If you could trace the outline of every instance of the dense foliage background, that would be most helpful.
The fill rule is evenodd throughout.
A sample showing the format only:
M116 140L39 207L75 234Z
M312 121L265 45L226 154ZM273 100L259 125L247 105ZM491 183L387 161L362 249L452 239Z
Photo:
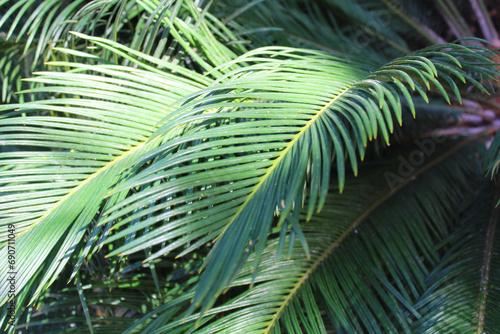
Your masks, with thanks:
M500 159L498 61L500 9L496 1L303 0L207 1L183 0L1 0L0 5L0 83L3 91L0 113L0 327L12 333L500 333L500 239L496 227L500 194L495 181Z

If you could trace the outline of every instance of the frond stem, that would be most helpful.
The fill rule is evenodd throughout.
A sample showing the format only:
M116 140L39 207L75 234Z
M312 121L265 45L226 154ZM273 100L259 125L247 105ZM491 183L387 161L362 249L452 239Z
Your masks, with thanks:
M48 216L52 212L85 185L102 173L109 169L109 168L133 154L144 147L147 142L142 142L128 151L112 160L97 170L91 175L80 183L79 185L72 189L65 195L60 199L49 209L40 217L31 224L24 229L18 236L19 237L23 235L30 230Z
M225 232L241 213L249 202L264 183L271 175L276 169L279 164L284 158L289 151L293 148L296 143L320 116L337 100L348 90L351 88L349 87L343 90L339 93L333 98L324 106L320 109L318 113L314 115L294 137L280 154L274 161L267 171L263 176L259 182L254 187L251 192L230 221L228 223L218 237L213 240L212 243L215 243Z
M484 333L484 325L486 310L486 302L489 286L489 274L491 263L491 257L493 249L496 225L499 215L500 207L494 206L490 218L487 231L482 263L481 270L481 277L479 285L479 299L477 321L477 325L475 333L480 334ZM497 203L500 198L500 185L498 185L495 192L494 205Z
M481 0L469 0L472 7L478 19L478 22L485 38L486 39L491 42L500 38L492 22L489 14L483 1Z
M437 0L437 5L441 11L443 16L447 22L450 28L455 34L457 38L462 38L468 36L474 36L460 12L452 1L448 0Z
M432 44L443 44L447 42L444 39L431 29L424 25L413 17L409 16L405 11L397 6L390 0L381 0L385 5L403 20L411 27L420 33L425 39Z

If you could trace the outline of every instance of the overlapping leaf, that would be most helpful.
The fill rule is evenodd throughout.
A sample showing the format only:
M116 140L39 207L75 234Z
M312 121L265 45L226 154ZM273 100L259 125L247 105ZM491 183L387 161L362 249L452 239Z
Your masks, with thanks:
M482 228L488 221L488 212L482 208L492 204L488 201L474 199L474 183L481 179L481 168L478 160L471 159L471 154L485 151L481 143L464 143L451 144L449 150L437 149L432 156L426 156L425 162L420 168L416 168L394 188L386 179L387 173L397 172L397 165L390 158L388 164L381 164L366 173L363 181L355 180L342 196L331 192L324 210L307 223L302 216L301 226L310 246L310 258L299 243L289 240L292 257L280 256L279 228L272 234L262 257L261 270L255 279L250 260L245 266L232 287L256 285L222 305L213 308L200 319L198 314L186 318L179 312L177 321L164 322L160 316L149 325L147 333L203 333L226 332L261 333L302 333L304 329L309 333L325 333L332 328L341 333L358 332L424 332L423 325L438 331L450 331L466 324L469 328L475 324L471 310L477 307L476 301L480 294L479 283L484 243L470 237L471 232L483 241L487 232ZM446 322L432 320L441 314L441 307L448 307L447 312L464 315L451 318ZM463 215L479 218L474 224L466 220L457 228L454 223ZM174 304L164 307L166 313L172 312ZM493 312L488 318L494 322L498 314ZM471 201L475 202L473 206L466 205L463 211L458 209ZM465 306L461 301L465 296L470 303ZM459 264L455 263L458 256L464 259ZM499 270L496 263L491 270ZM429 181L434 187L426 187ZM137 328L140 322L130 328Z
M147 262L171 252L180 257L215 239L215 243L196 291L152 312L156 315L168 309L144 331L155 331L194 298L188 316L202 303L203 324L213 319L221 309L208 310L222 290L227 289L242 267L242 276L235 284L257 284L255 292L263 285L262 274L277 268L268 267L269 246L273 253L283 254L288 239L295 252L315 257L318 245L308 237L308 229L299 227L299 215L313 220L329 212L330 202L326 199L332 177L343 192L346 169L357 173L358 158L363 159L369 140L389 141L389 134L402 121L405 104L414 113L414 92L427 100L426 89L433 88L450 101L448 93L460 100L459 91L469 82L484 92L483 84L496 74L484 48L466 48L453 44L428 48L380 66L369 61L336 57L321 52L273 47L246 52L232 32L245 33L235 25L233 32L205 9L191 1L91 1L73 16L72 11L84 3L67 1L72 4L66 8L56 1L37 2L39 16L26 19L21 12L11 31L31 29L31 48L36 47L39 56L53 51L47 47L64 34L66 46L75 48L56 53L66 55L69 60L53 62L48 65L68 73L45 72L30 81L38 86L29 93L50 99L1 107L0 236L4 246L9 224L16 224L17 239L18 300L25 302L52 283L78 249L76 265L70 277L75 277L85 258L104 242L121 246L110 255L128 255L144 249ZM390 285L378 273L372 281L387 288L395 283L397 292L393 297L381 296L382 302L367 291L363 298L379 305L397 306L400 302L406 311L396 314L397 326L384 313L367 311L363 303L354 312L358 316L335 319L338 328L348 325L363 329L373 323L409 328L403 318L418 319L418 310L409 303L422 288L417 257L403 259L415 262L408 269L400 257L396 267L408 270L405 277L392 276ZM290 304L267 300L280 310L267 328L282 324L290 331L299 330L300 323L310 331L323 331L319 310L309 298L317 287L304 281L294 292L301 297ZM235 314L247 317L262 306L252 298L235 305L250 307ZM5 18L12 21L20 11L29 11L30 0L19 1ZM69 26L76 30L98 32L112 40L75 33L80 39L67 39ZM77 286L87 322L92 333L92 320L85 299L84 288ZM6 301L6 264L2 263L1 304ZM18 71L15 62L19 45L4 63ZM128 24L135 33L121 40L119 31L127 31ZM214 322L209 328L216 331L231 323ZM280 234L267 243L270 229ZM82 46L90 46L91 56L82 52ZM250 331L264 328L256 321ZM432 259L428 245L420 247ZM85 233L89 231L85 246L80 244ZM329 301L332 287L322 296ZM408 284L410 292L404 294L402 285ZM333 275L330 267L323 275ZM148 319L138 323L138 327L148 323ZM7 256L5 246L0 256ZM153 270L152 278L159 285ZM421 301L428 308L429 300Z
M204 76L171 62L141 53L111 41L104 52L94 52L94 56L77 50L59 49L60 53L78 60L78 62L56 61L47 64L53 68L67 70L67 72L44 72L29 81L38 85L28 93L52 95L59 98L3 106L1 115L3 152L2 157L2 203L1 240L5 246L8 226L15 225L18 251L15 269L20 273L17 284L19 301L29 300L53 282L64 267L93 219L116 202L126 196L126 192L109 197L107 193L113 186L128 175L126 171L140 156L160 143L158 139L148 141L160 121L181 105L174 103L186 95L205 87L213 81L212 76ZM206 30L206 24L190 1L178 3L187 6L197 20L191 26L177 18L175 11L170 11L170 3L163 4L162 18L167 18L191 33L190 41L194 43L201 39L211 37L211 45L199 45L200 59L210 56L215 50L229 59L235 55L212 36L216 29ZM97 240L107 234L109 227L104 230L100 227L96 227L73 273L73 277ZM106 56L106 52L112 54L111 59L123 59L132 66L119 66L97 55ZM2 304L7 300L8 283L5 279L1 292ZM161 139L167 140L181 132L180 126ZM93 3L92 5L105 11L113 4ZM7 263L2 262L2 275L7 275ZM203 28L203 33L196 33L193 25ZM89 37L73 32L84 41ZM91 41L99 45L99 37ZM87 7L82 13L93 12ZM190 46L186 44L187 51L193 52ZM2 247L2 252L7 252L7 247ZM213 75L222 75L214 70ZM28 293L28 287L35 287ZM183 19L190 21L189 15Z
M480 89L485 89L470 73L480 73L486 78L492 78L494 70L481 67L489 61L484 56L459 45L450 44L440 47L432 47L391 62L375 71L371 64L354 60L350 61L318 52L283 48L265 48L250 52L225 66L241 63L247 65L222 77L218 83L188 98L188 102L177 112L184 114L173 122L165 122L154 136L161 136L180 124L190 124L181 137L163 144L144 157L143 162L156 159L151 165L113 190L112 195L131 188L147 187L105 211L101 224L116 220L114 229L136 221L107 239L111 242L164 221L163 225L115 250L112 254L129 254L161 243L169 242L148 259L170 252L188 243L192 244L181 255L219 236L210 257L193 305L203 302L206 309L232 280L252 251L256 251L255 267L257 268L274 215L279 215L279 223L285 231L290 223L307 250L307 243L290 214L298 215L304 195L311 197L306 209L308 218L323 207L330 177L330 161L335 160L339 188L342 193L346 165L343 158L349 158L349 167L357 174L357 150L362 160L366 143L381 134L387 143L394 127L393 116L400 123L402 118L401 94L413 113L414 109L409 87L426 99L425 89L434 86L449 100L447 88L460 98L455 80L470 81ZM308 186L307 194L303 192L305 182Z
M158 70L148 71L111 65L86 66L82 64L60 63L56 65L73 67L73 71L64 73L51 72L41 73L35 80L50 85L38 90L60 94L61 98L2 107L4 114L0 122L2 126L1 144L40 148L36 150L2 152L2 215L1 230L2 240L5 244L8 224L16 224L18 258L16 269L20 273L19 288L25 285L49 256L55 256L47 270L39 291L60 272L75 244L79 242L87 226L100 209L102 202L113 185L126 175L122 172L140 156L157 145L158 141L148 141L159 120L175 110L174 102L187 92L199 89L203 84L195 81L195 74L190 81ZM52 115L36 116L39 111L50 111ZM5 284L2 290L2 301L6 298ZM118 195L110 199L110 204L117 199ZM2 266L2 276L8 271ZM89 71L103 75L88 74ZM2 252L8 251L3 247Z

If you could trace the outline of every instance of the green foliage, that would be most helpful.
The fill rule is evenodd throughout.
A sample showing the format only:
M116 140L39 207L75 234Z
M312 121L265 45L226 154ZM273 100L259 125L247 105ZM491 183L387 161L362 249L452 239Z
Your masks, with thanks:
M445 332L494 331L500 318L496 305L499 264L494 188L483 172L497 174L499 135L487 150L485 136L428 137L428 131L455 118L461 100L493 93L498 71L492 60L496 52L482 46L486 41L471 37L458 12L463 9L446 0L437 5L456 31L457 41L448 43L418 15L409 16L410 7L390 1L300 1L206 2L188 0L38 1L0 1L0 56L3 101L0 112L0 325L11 334L28 325L32 332L147 333L324 333ZM15 277L15 298L10 294L12 270ZM15 262L8 261L13 239Z

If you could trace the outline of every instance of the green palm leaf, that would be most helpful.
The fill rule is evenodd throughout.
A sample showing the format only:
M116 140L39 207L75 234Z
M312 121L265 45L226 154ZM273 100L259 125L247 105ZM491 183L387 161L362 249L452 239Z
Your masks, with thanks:
M111 43L119 48L106 48L102 55L112 52L140 69L110 64L109 60L75 50L57 49L71 57L98 63L94 66L83 62L54 61L47 64L57 69L64 68L69 72L41 72L36 78L27 80L35 83L35 88L28 90L30 94L54 94L60 98L1 107L2 143L3 147L36 147L37 150L6 152L2 153L2 219L2 251L7 253L7 227L15 223L19 250L16 268L20 273L18 299L34 301L42 290L51 284L62 271L89 224L102 209L106 210L127 193L116 195L106 200L107 192L126 175L122 172L130 167L135 159L159 144L158 140L148 141L158 122L176 108L175 102L185 95L207 86L213 79L169 62L127 48L121 49L121 43ZM108 233L109 227L103 231L100 226L92 231L92 238L70 277L74 277L100 233ZM208 56L217 45L219 53L231 57L232 53L214 39L209 46L198 49ZM191 28L177 19L167 6L161 15L167 15L186 31ZM191 37L191 41L211 36L215 29ZM2 304L6 301L9 282L5 282L1 292ZM28 292L39 275L35 290ZM206 26L202 19L198 17L197 25ZM180 128L170 134L175 137ZM5 266L2 278L8 274ZM198 15L196 8L189 9ZM126 55L129 50L134 56ZM17 303L18 312L22 305ZM84 38L83 34L73 33Z
M227 17L219 20L215 2L184 0L0 1L0 76L3 100L20 102L0 107L0 258L8 258L10 240L15 234L16 264L0 261L0 325L13 332L15 327L6 325L11 285L7 277L16 271L16 325L33 320L39 331L58 332L65 320L88 326L88 332L204 332L310 332L459 331L473 325L477 333L496 326L495 308L487 299L498 300L495 292L497 259L485 255L495 251L496 208L490 211L490 194L477 177L482 169L470 157L485 157L481 144L473 140L447 147L409 177L387 173L387 165L359 164L389 146L419 135L435 122L424 117L413 123L416 114L441 112L441 106L421 106L442 97L449 104L461 103L461 94L489 93L486 88L498 74L491 59L495 54L479 46L463 46L457 43L480 45L481 40L465 39L408 53L406 33L417 22L401 6L393 25L371 31L372 9L391 7L390 1L302 3L252 2L233 12L222 2ZM347 43L356 50L354 25L370 36L365 59L310 50L275 46L255 48L240 36L253 37L257 45L305 45L327 51ZM437 6L448 14L450 27L469 29L459 14L449 17L460 6L442 0ZM449 291L455 287L469 301L479 300L475 320ZM104 288L115 289L114 280L122 280L123 295L103 302L98 293ZM498 163L498 139L489 150L487 171L495 175ZM269 16L286 31L275 35L259 35L272 30L261 18ZM440 306L461 317L439 324ZM132 326L130 319L119 319L124 309L130 317L143 318ZM354 180L350 174L367 176L365 182ZM96 315L104 310L110 317L108 322ZM78 277L75 287L67 288L64 284ZM54 291L66 299L54 302ZM481 194L475 201L469 188ZM129 290L135 286L145 299ZM42 316L34 309L46 305ZM394 163L402 156L388 154ZM476 214L477 224L468 223ZM408 209L392 213L394 207ZM399 129L403 122L412 128ZM485 225L489 235L480 234Z
M100 224L118 220L113 229L145 217L108 238L105 242L111 242L164 220L168 223L114 250L110 255L125 255L168 241L172 241L152 255L149 260L172 251L187 243L195 242L182 255L220 235L208 259L208 263L193 305L205 300L204 309L229 284L252 250L257 251L256 268L275 214L280 216L278 224L286 231L288 214L293 211L297 214L302 201L304 182L308 183L310 200L306 208L308 219L324 205L330 177L330 161L335 158L340 193L344 186L345 165L344 157L348 158L353 171L357 175L357 160L355 150L363 159L365 146L381 132L386 143L394 127L393 116L401 124L402 109L398 91L405 97L410 109L414 111L411 95L405 85L413 88L426 98L423 86L435 85L448 98L444 85L451 81L451 75L471 81L481 89L481 84L466 72L456 67L460 59L461 66L489 77L495 72L474 65L474 58L488 59L461 46L449 44L447 53L439 51L443 47L433 47L394 61L375 71L370 63L353 63L317 52L276 48L252 51L225 66L241 63L252 63L221 78L219 83L187 98L191 101L177 111L187 116L177 118L175 122L166 122L154 136L161 136L181 124L190 124L185 133L177 139L161 145L143 158L143 162L156 159L151 165L113 190L114 195L131 188L148 187L107 210ZM307 250L307 244L296 225L294 229ZM191 187L195 179L198 186ZM434 77L444 79L442 83Z
M211 333L215 332L270 333L325 333L332 329L328 323L330 320L336 332L460 332L464 326L484 326L475 319L471 309L480 309L476 302L482 293L478 283L483 280L478 267L482 267L486 232L481 228L488 224L490 202L486 198L474 199L475 194L469 191L472 185L481 179L480 166L470 158L470 153L484 152L483 144L466 142L455 144L452 150L437 152L394 189L385 181L385 173L397 170L394 160L366 171L364 182L353 180L353 184L342 195L331 193L323 211L308 222L302 216L301 225L311 250L310 258L299 243L288 240L293 253L288 258L280 256L279 228L274 230L263 254L259 273L254 279L253 264L249 261L232 284L233 288L255 284L250 290L207 312L201 320L198 313L186 318L180 312L177 321L162 322L159 317L149 325L148 333ZM445 322L439 320L444 308L457 316ZM486 316L486 327L495 328L495 311L490 317ZM496 292L488 286L495 286L497 278L490 275L492 281L487 283L490 295ZM496 272L500 268L496 262L491 262L490 273ZM467 217L455 228L454 221L463 215ZM404 211L394 211L393 207L405 207ZM460 206L469 202L464 209L459 210ZM471 303L464 306L464 298ZM436 187L427 187L428 182Z
M19 151L2 153L2 223L2 241L6 241L7 224L16 224L18 256L17 269L20 274L19 287L25 286L48 258L53 258L46 265L46 271L36 294L53 280L63 268L74 245L80 241L86 227L100 209L103 200L113 185L123 177L123 170L130 166L136 158L158 145L158 141L147 141L154 131L156 123L175 109L174 102L189 91L197 91L203 85L160 71L147 71L112 65L96 65L89 68L84 65L67 63L59 63L54 65L73 67L73 72L62 73L52 72L41 73L35 80L51 85L36 91L55 92L64 96L58 99L3 106L3 110L16 109L2 117L2 144L44 148L46 151ZM53 112L54 116L35 116L44 109ZM7 290L2 287L2 302L4 304ZM88 70L107 75L99 76L88 74ZM110 198L109 203L114 203L120 195ZM1 275L7 274L4 266ZM74 117L64 117L63 112ZM26 114L34 116L21 117ZM2 252L8 251L3 247Z

